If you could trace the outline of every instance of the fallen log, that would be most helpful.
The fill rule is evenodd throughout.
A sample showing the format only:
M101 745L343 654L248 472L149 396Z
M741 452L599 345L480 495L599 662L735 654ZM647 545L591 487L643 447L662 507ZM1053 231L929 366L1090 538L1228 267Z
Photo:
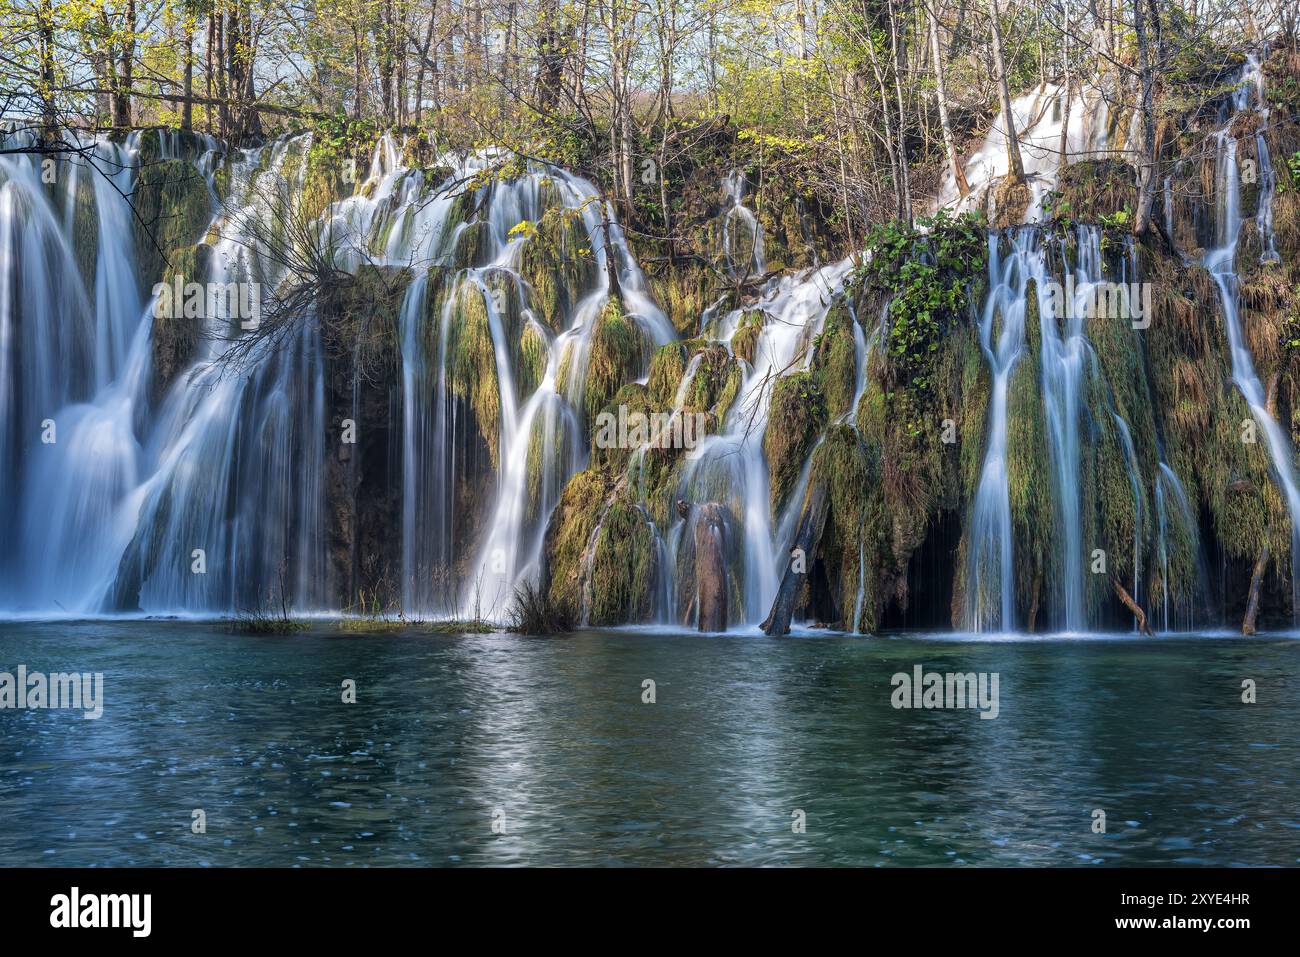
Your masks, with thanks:
M1121 602L1126 606L1136 619L1139 633L1148 636L1152 635L1152 631L1148 623L1146 613L1135 601L1120 582L1118 578L1112 577L1111 581L1114 591Z
M805 498L804 506L792 551L792 558L796 550L800 550L804 560L797 563L792 560L787 563L772 609L761 627L766 635L773 636L783 636L789 633L790 623L801 586L806 577L812 554L817 547L824 529L830 502L825 480L811 486Z
M1263 547L1253 569L1249 588L1247 605L1242 627L1242 634L1247 636L1255 634L1263 580L1271 555L1270 549L1267 542Z

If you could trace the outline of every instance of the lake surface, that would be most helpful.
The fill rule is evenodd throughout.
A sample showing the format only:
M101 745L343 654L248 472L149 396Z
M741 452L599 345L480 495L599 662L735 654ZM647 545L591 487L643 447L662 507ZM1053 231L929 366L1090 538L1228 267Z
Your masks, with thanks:
M161 621L0 623L0 670L103 672L105 713L96 721L71 711L0 710L0 865L1023 865L1296 865L1300 855L1300 642L1287 637L1104 637L974 641L949 636L763 638L628 630L544 639L511 636L347 635L324 622L307 633L271 638L229 634L220 623ZM936 671L999 673L999 715L987 721L975 710L895 710L890 676L917 666ZM1256 682L1258 703L1242 704L1242 680ZM192 810L205 811L207 833L191 834ZM357 703L341 702L344 679L356 681ZM1092 833L1095 808L1106 813L1106 834ZM654 681L655 703L642 703L645 680ZM807 830L792 832L800 810Z

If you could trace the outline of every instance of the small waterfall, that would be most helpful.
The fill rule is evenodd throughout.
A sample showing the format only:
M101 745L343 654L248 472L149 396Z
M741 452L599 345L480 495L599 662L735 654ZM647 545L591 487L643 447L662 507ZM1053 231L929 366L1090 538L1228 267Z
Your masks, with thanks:
M723 189L728 204L723 213L723 248L729 272L733 277L762 276L767 268L764 247L764 231L754 213L743 203L748 183L742 170L731 170L723 180Z
M1025 320L1030 281L1040 289L1046 273L1036 231L1025 228L1014 233L1008 255L1002 256L997 234L989 235L989 291L980 320L979 339L992 376L986 431L986 448L969 524L966 627L975 631L1011 631L1016 628L1013 542L1007 459L1007 421L1009 388L1012 374L1025 348Z
M811 345L832 305L839 298L852 263L848 259L801 277L785 277L756 307L769 314L754 351L755 363L745 369L738 400L729 413L720 433L706 437L689 455L675 497L690 503L727 502L733 516L740 516L743 536L743 621L759 622L769 610L779 582L779 574L793 533L789 515L802 505L802 490L792 492L783 517L773 518L767 465L762 446L771 388L776 378L797 366L804 369L811 360ZM680 523L673 540L680 542L685 523ZM806 485L810 455L799 484ZM741 318L738 311L725 323L732 326Z
M1176 530L1188 538L1195 557L1197 578L1195 582L1182 584L1204 599L1208 586L1208 575L1200 545L1199 526L1183 485L1170 466L1163 460L1159 463L1155 486L1155 498L1158 528L1157 551L1164 591L1162 606L1162 631L1170 632L1171 576L1169 561L1170 539ZM1197 601L1187 601L1187 620L1181 624L1187 628L1195 628ZM1182 529L1177 528L1174 523L1175 517ZM1170 505L1171 501L1174 508L1172 516Z
M1022 161L1031 195L1025 221L1032 222L1038 218L1044 196L1054 186L1062 163L1072 157L1091 157L1110 150L1110 95L1096 85L1086 84L1071 93L1065 157L1060 153L1062 126L1065 121L1066 92L1060 85L1044 82L1031 91L1013 99L1012 108ZM972 191L962 198L952 171L946 172L934 204L936 208L946 207L959 211L977 210L987 201L990 188L1009 171L1005 132L995 122L982 144L964 163L964 174Z
M1266 440L1277 480L1290 516L1292 536L1291 559L1293 617L1300 613L1300 564L1295 558L1300 552L1300 484L1297 479L1294 453L1289 438L1268 407L1267 391L1257 374L1240 316L1236 256L1243 220L1240 208L1241 190L1236 142L1225 127L1216 134L1217 161L1216 174L1216 247L1206 252L1203 263L1213 279L1219 292L1224 324L1228 335L1233 378ZM1243 69L1238 88L1233 92L1233 107L1237 114L1250 107L1252 91L1258 97L1262 83L1262 71L1257 59L1251 56ZM1257 216L1265 214L1270 224L1266 249L1271 248L1271 212L1265 213L1263 207L1272 203L1272 189L1261 188L1261 208ZM1273 175L1265 149L1260 155L1261 183L1272 183Z
M1091 313L1094 284L1101 280L1100 228L1093 226L1077 226L1078 256L1073 300L1062 296L1066 314L1058 317L1050 302L1040 302L1040 328L1042 340L1042 381L1048 440L1062 539L1062 624L1066 631L1079 631L1087 628L1087 611L1084 599L1084 556L1078 471L1080 459L1080 413L1087 359L1091 353L1084 331L1084 318Z

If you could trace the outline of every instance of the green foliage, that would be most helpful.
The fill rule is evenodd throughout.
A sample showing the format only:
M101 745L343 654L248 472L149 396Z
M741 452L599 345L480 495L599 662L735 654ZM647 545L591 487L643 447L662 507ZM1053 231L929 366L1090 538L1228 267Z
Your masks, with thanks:
M1289 192L1300 190L1300 149L1289 156L1283 158L1282 165L1290 176L1278 178L1276 190L1279 195L1283 195Z
M825 400L811 372L801 371L778 379L772 388L768 425L764 437L764 445L769 467L770 495L774 514L779 514L794 487L812 446L825 427L828 418Z
M341 114L319 118L312 126L312 143L308 158L309 164L320 168L333 169L340 172L354 162L358 164L358 182L364 177L364 169L359 165L367 152L372 149L380 131L375 121L369 118L355 118Z
M933 390L936 361L942 340L967 314L972 305L971 290L983 271L986 236L981 219L973 213L952 217L942 210L933 217L920 220L914 228L895 221L875 227L867 242L868 255L853 273L853 284L890 296L886 351L899 382L919 398L928 395Z
M635 319L627 315L618 299L611 299L603 309L592 332L583 398L586 421L590 423L624 383L641 376L646 365L648 346L646 337Z

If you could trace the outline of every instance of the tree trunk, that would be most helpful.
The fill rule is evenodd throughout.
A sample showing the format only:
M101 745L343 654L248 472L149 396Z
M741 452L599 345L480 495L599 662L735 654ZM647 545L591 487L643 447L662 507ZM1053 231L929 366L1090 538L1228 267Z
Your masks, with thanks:
M954 177L960 196L964 197L971 191L957 153L948 112L945 78L941 47L940 26L936 10L929 7L929 13L931 28L931 51L936 80L936 95L942 135L950 169Z
M1140 237L1149 230L1156 189L1158 155L1160 147L1156 134L1153 107L1154 71L1151 54L1149 32L1147 28L1145 7L1148 0L1134 0L1134 22L1138 51L1141 91L1139 105L1139 113L1143 126L1143 153L1139 170L1139 192L1133 226L1133 234ZM1154 0L1150 2L1154 9Z
M1146 613L1135 601L1117 578L1112 577L1111 582L1115 593L1119 599L1134 616L1136 620L1139 633L1149 636L1153 633L1149 627Z
M184 97L182 104L182 111L181 128L188 131L192 129L193 85L193 68L194 64L193 51L193 42L194 38L193 29L185 31L185 64L183 85Z
M997 0L988 0L992 35L992 43L997 84L1000 98L1001 121L1005 132L1009 173L1016 181L1023 181L1025 177L1018 141L1003 52Z
M1247 605L1242 627L1242 634L1248 636L1256 633L1256 625L1261 596L1263 579L1271 557L1269 545L1265 544L1262 549L1253 569L1249 588Z
M770 613L762 624L763 631L770 636L782 636L788 634L798 595L812 561L812 556L820 541L828 514L830 501L826 483L818 480L808 491L793 547L802 551L801 570L796 570L794 561L788 561Z
M726 548L726 522L721 507L714 502L696 506L693 532L695 549L695 578L697 594L698 630L702 632L721 632L726 630L728 621L728 594Z

